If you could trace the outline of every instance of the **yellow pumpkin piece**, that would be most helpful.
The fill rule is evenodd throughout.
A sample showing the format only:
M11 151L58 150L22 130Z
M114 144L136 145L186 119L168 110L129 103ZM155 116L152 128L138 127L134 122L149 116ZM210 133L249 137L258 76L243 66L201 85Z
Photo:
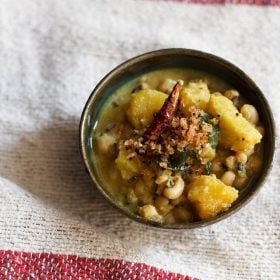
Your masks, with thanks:
M243 117L241 113L237 110L232 101L227 98L223 96L219 96L212 94L211 95L209 102L207 106L207 112L219 119L219 124L221 133L220 136L220 140L221 144L228 148L237 152L240 151L246 151L252 149L255 145L261 141L262 136L256 128Z
M188 112L188 108L191 106L195 105L200 108L204 110L205 109L210 97L210 93L208 87L206 83L200 80L201 81L192 81L188 83L186 87L183 88L180 94L180 103L181 109L187 116Z
M212 176L201 175L201 176L194 178L187 188L188 192L188 198L196 213L200 219L206 219L214 217L219 213L224 211L228 209L231 205L238 197L238 191L234 188L230 186L225 185L223 182L212 175Z
M121 173L121 175L124 180L128 180L133 177L138 175L141 174L142 171L144 167L142 162L141 162L137 156L134 157L130 159L128 159L128 152L122 147L121 146L118 156L115 161L117 167Z
M164 103L168 95L156 90L144 89L132 95L127 113L128 121L137 129L141 129L145 128L153 121L154 115L160 110Z

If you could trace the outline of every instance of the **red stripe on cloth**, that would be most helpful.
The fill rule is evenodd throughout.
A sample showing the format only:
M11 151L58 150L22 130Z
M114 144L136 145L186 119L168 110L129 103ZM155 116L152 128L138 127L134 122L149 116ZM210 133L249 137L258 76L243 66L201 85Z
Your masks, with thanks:
M280 7L280 0L151 0L154 1L158 1L177 2L187 3L206 4L242 4L253 5L272 6L276 6Z
M170 272L142 263L134 263L121 260L111 259L96 259L80 257L73 255L63 255L43 253L33 253L9 251L0 251L0 279L38 279L43 280L52 279L70 279L74 280L79 279L120 279L124 280L129 279L140 280L150 280L154 279L159 280L164 280L168 279L177 280L197 280L199 279Z

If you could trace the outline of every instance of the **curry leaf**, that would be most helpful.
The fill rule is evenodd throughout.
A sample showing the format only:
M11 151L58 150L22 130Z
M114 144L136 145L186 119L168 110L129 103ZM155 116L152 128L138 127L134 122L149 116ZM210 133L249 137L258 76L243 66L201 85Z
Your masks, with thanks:
M177 150L174 154L169 157L167 161L164 161L167 163L167 167L165 168L172 170L181 171L189 169L191 167L185 162L190 158L194 158L195 160L197 156L197 152L195 150L191 149L187 149L182 151ZM163 162L161 158L159 157L157 159L158 163Z
M208 164L205 165L205 173L206 175L210 175L212 172L212 164L210 161L206 163Z
M167 168L173 170L184 170L188 168L188 167L186 164L187 159L190 157L190 152L189 150L183 151L179 151L177 150L174 155L173 155L168 159L168 163Z
M215 149L218 144L220 134L220 130L218 125L213 125L213 129L209 136L209 142L212 148ZM214 118L209 114L203 111L202 111L200 119L200 122L201 124L206 123L211 123L211 119Z
M209 137L209 142L212 148L215 149L218 144L219 140L220 132L219 126L217 125L215 125L214 124L213 129Z

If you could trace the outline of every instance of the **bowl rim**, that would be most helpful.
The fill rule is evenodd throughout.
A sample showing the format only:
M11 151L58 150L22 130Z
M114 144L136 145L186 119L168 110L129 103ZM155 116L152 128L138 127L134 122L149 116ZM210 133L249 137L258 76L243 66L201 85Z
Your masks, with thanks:
M79 127L79 143L80 153L87 173L91 182L112 206L128 217L137 222L160 229L178 230L199 228L208 226L219 222L235 214L243 207L247 205L260 190L266 181L268 176L272 169L275 161L275 121L269 104L265 96L261 90L251 78L242 70L227 60L216 55L198 50L181 48L167 48L165 49L160 49L144 53L131 58L123 62L115 67L110 71L97 83L87 100L82 112ZM91 104L98 96L102 94L102 89L110 80L114 75L124 71L133 65L155 57L167 56L165 55L183 55L195 57L218 63L238 74L238 76L242 76L244 81L254 87L257 93L258 97L262 99L263 104L265 105L271 127L271 147L270 145L271 156L266 167L262 172L259 182L240 202L234 205L228 210L210 219L183 224L162 224L148 220L147 220L120 207L103 188L99 183L89 163L89 160L86 155L86 149L84 133L87 113Z

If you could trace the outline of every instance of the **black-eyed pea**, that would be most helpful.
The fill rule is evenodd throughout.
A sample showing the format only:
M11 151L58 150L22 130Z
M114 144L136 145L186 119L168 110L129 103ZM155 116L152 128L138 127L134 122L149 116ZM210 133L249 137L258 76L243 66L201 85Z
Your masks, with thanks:
M161 222L162 220L162 216L158 213L156 208L154 207L156 206L151 205L147 204L149 205L145 205L139 208L138 213L143 217L146 219L154 221Z
M166 198L171 199L175 199L179 198L182 194L184 190L184 182L181 176L175 176L174 181L174 185L171 187L167 187L163 190L163 194Z
M222 162L218 161L216 161L212 163L212 171L217 174L218 173L222 172L223 170Z
M184 204L186 201L186 195L182 194L181 196L176 199L170 200L170 204L175 206L179 204Z
M246 164L245 163L247 162L248 158L247 154L243 152L240 152L236 153L236 158L238 163Z
M207 144L201 151L201 152L200 156L204 159L208 161L210 161L215 158L216 154L216 150L212 148L210 144Z
M149 84L145 82L143 82L140 84L141 88L142 89L146 89L150 88Z
M231 100L235 99L235 98L239 97L239 92L235 90L227 90L224 94L224 96Z
M237 161L235 156L230 156L225 159L225 164L229 170L236 170L237 168Z
M140 202L142 203L140 204L152 204L154 203L154 199L152 193L150 192L145 191L145 192L142 196L138 197Z
M158 210L159 214L161 214L163 216L167 215L174 207L173 205L169 205L162 207L159 209Z
M169 200L168 203L167 205L165 200L164 202L162 199L161 203L159 203L155 201L155 205L160 215L164 216L168 214L174 207L174 206L169 204ZM165 198L166 199L168 200L169 199ZM164 198L163 196L162 198Z
M234 181L236 177L235 173L231 171L226 171L221 178L221 180L225 185L232 186Z
M182 207L177 207L175 208L174 208L172 212L177 222L188 222L192 220L192 215L186 208Z
M176 83L176 81L171 79L165 79L161 85L160 84L159 90L161 91L169 94L171 92L173 88Z
M165 216L164 217L164 222L167 224L175 224L176 222L174 215L173 216L172 212L170 212Z
M134 191L137 196L141 196L145 194L145 186L142 180L138 180L135 184L134 187Z
M157 196L155 200L155 207L156 205L157 209L161 209L159 208L164 207L168 205L169 205L169 200L165 197L161 196Z
M171 170L165 169L165 170L158 173L157 176L156 180L155 181L156 184L160 184L164 183L169 180L170 176L171 176L172 172Z
M246 184L248 179L247 176L236 176L235 180L234 181L233 186L237 188L238 189L242 189Z
M144 75L144 76L141 77L140 80L141 83L146 82L148 81L148 77Z
M97 149L101 154L107 154L111 152L112 150L113 145L117 142L116 141L115 137L108 133L105 133L95 138Z
M153 176L154 176L153 172L149 171L151 170L145 169L142 172L143 176L142 179L145 185L148 189L151 189L154 185L154 180Z
M244 118L245 118L251 123L255 125L259 122L259 117L258 113L256 109L253 105L248 104L245 104L241 107L240 111Z
M258 171L261 166L262 162L259 156L255 154L253 154L249 159L247 163L247 166L248 170L251 170L255 172L256 171Z
M165 185L163 184L161 184L157 186L156 190L156 194L158 195L162 195L164 188L165 190Z

